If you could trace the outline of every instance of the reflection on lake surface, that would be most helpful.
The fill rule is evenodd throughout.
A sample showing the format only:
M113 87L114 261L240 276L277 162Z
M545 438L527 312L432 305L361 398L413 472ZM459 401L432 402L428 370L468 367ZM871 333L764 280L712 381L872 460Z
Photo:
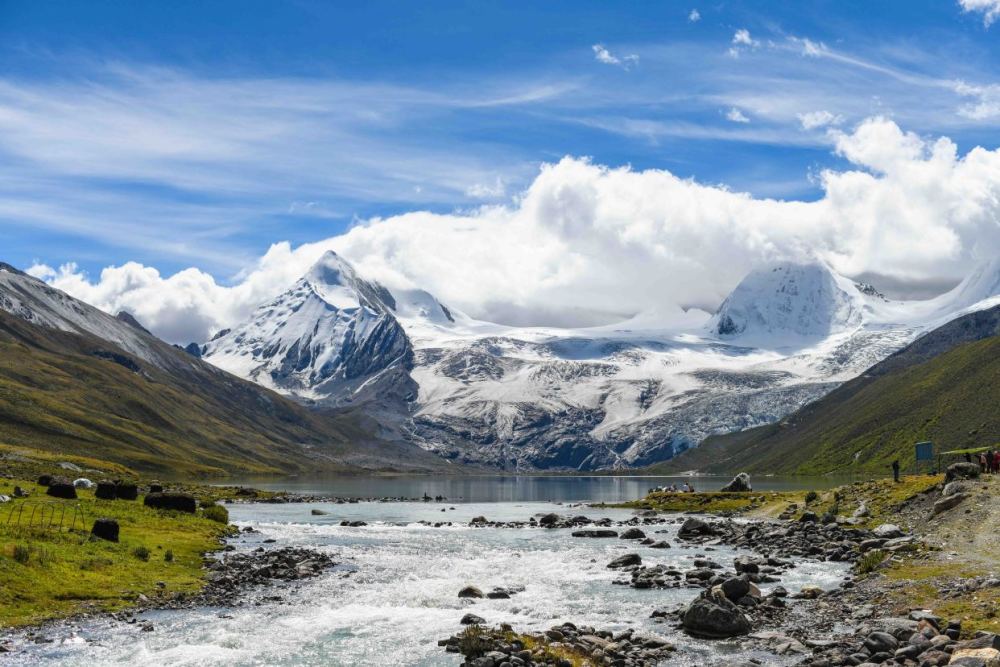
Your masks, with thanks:
M225 483L251 486L266 490L283 490L295 493L331 497L380 497L411 498L443 496L452 502L616 502L640 499L653 487L691 483L699 491L717 490L730 481L732 477L638 476L412 476L338 476L318 478L240 478ZM851 482L856 478L841 476L820 477L758 477L751 480L756 491L820 490Z

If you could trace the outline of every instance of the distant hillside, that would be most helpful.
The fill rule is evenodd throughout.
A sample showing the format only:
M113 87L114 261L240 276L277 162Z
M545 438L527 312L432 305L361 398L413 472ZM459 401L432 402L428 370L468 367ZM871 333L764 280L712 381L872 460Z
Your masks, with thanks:
M0 442L60 453L95 457L123 464L137 470L163 474L282 473L312 471L407 470L435 470L448 464L412 445L384 441L377 436L378 426L360 415L314 412L271 391L224 372L152 336L128 316L111 317L5 265L0 265Z
M760 474L813 474L863 472L886 472L897 457L906 468L914 464L913 443L925 440L933 441L939 450L1000 444L1000 305L991 309L965 315L929 333L822 398L801 408L778 423L707 439L701 445L668 462L644 469L654 474L693 470L709 473L744 471Z

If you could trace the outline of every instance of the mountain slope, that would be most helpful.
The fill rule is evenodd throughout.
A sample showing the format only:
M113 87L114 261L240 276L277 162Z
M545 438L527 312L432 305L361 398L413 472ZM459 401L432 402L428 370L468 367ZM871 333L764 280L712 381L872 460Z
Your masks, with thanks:
M406 375L412 363L412 349L403 329L393 315L396 303L391 293L379 284L361 279L350 265L332 252L327 252L292 288L256 309L248 321L215 337L200 350L202 358L218 367L309 403L327 407L359 403L359 394L373 399L377 387L382 399L391 393L404 400L413 392Z
M224 372L148 334L128 316L118 320L6 265L0 265L0 442L57 452L84 454L122 463L136 469L160 473L218 474L224 472L283 472L324 469L339 470L366 468L433 468L440 464L414 447L379 441L369 426L352 415L318 414L265 389Z
M891 461L898 458L905 466L914 463L913 444L928 439L942 449L995 445L1000 443L1000 316L1000 305L990 309L966 314L925 335L821 399L806 406L775 424L706 439L701 446L667 463L649 468L650 473L695 470L702 472L810 473L886 471Z

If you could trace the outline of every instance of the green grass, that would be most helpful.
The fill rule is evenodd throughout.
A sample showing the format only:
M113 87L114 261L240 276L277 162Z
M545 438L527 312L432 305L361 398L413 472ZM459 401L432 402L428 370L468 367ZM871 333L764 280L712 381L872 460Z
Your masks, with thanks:
M722 514L754 512L765 513L779 504L793 502L800 499L800 494L771 492L725 493L718 492L677 493L653 492L640 500L606 506L640 509L647 509L665 512Z
M44 494L44 489L25 479L5 479L0 484L0 493L10 494L15 484L32 493L28 499L17 499L0 506L0 627L24 626L85 611L122 609L134 603L141 594L150 598L194 593L203 586L203 555L218 548L222 538L229 530L228 526L203 516L154 510L144 507L141 501L97 501L90 491L80 490L78 501L52 499ZM86 517L85 528L74 531L7 525L8 512L22 503L38 501L70 506L79 505ZM115 518L120 524L120 543L114 543L89 538L89 528L98 517Z

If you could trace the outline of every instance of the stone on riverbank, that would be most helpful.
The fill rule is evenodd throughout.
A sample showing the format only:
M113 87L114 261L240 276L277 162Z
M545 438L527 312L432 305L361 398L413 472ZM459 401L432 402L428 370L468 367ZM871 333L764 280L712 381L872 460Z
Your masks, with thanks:
M632 553L626 554L615 559L608 563L607 568L616 569L640 565L642 561L641 557L637 554Z
M727 638L747 634L751 631L750 621L735 604L724 598L711 599L706 596L698 598L691 603L684 612L682 618L683 629L694 637L713 639Z
M485 596L481 589L474 586L467 586L463 588L458 592L458 598L484 598Z
M720 489L720 492L724 492L728 493L733 492L748 492L752 491L750 480L750 476L746 472L742 472L737 474L730 483Z
M617 538L618 534L616 531L603 529L589 529L585 530L574 531L571 537L586 538Z

